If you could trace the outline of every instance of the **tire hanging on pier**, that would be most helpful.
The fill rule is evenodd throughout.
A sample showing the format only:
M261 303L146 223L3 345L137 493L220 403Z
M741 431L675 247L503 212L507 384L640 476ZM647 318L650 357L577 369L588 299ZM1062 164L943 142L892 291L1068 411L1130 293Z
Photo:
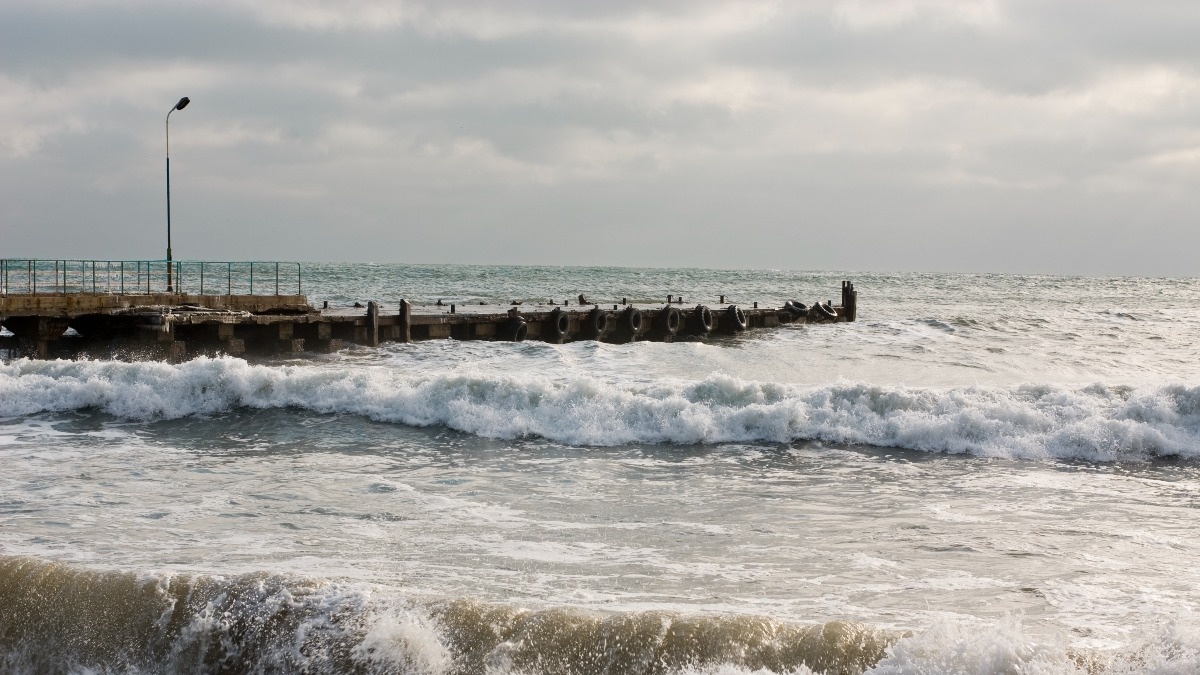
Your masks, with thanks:
M796 317L800 317L807 316L809 309L806 305L797 301L791 300L785 302L784 309Z
M603 335L607 331L608 325L608 314L598 308L593 308L589 313L588 318L589 326L597 338Z
M659 314L659 320L660 326L666 335L674 336L678 332L681 325L681 312L675 307L667 305Z
M820 321L836 321L838 316L836 310L828 303L823 304L818 302L813 305L809 313L810 318L814 318Z
M697 327L697 332L701 334L708 334L713 329L713 316L711 311L706 305L697 305L693 312Z
M631 306L624 312L623 321L623 328L632 335L636 335L641 330L642 324L642 315L641 311Z
M744 312L735 305L729 305L725 312L727 320L731 329L735 331L744 331L747 327L747 318Z
M523 342L526 338L528 334L528 326L525 320L518 316L511 317L506 325L505 335L508 341L517 342Z
M553 335L560 339L565 338L569 332L570 320L568 314L560 308L556 307L550 314L549 324Z

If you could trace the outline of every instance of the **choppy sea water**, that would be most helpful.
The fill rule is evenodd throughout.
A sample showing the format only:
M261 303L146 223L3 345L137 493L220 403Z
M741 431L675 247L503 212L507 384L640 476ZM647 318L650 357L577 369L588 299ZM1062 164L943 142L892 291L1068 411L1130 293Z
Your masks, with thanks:
M0 672L829 673L1186 673L1200 670L1200 549L1194 529L1200 493L1200 280L699 270L313 265L305 269L312 302L533 303L585 293L600 304L683 295L686 303L836 300L841 278L854 279L860 295L857 323L772 329L674 344L426 342L280 360L198 359L184 363L7 360L0 374Z

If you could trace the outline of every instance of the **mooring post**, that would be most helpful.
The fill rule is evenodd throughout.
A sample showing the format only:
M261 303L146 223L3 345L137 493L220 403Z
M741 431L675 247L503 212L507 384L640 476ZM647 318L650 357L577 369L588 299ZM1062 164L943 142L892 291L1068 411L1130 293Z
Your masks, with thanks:
M369 300L367 310L367 337L366 341L370 347L379 347L379 310L378 303Z
M403 298L400 302L399 321L399 331L398 340L405 343L412 342L411 333L411 304Z

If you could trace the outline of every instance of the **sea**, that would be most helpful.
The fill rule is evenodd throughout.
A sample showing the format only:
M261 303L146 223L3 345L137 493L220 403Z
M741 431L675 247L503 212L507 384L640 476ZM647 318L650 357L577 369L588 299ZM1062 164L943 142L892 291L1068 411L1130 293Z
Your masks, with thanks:
M1200 662L1200 279L743 270L351 264L307 264L302 282L312 304L343 308L376 299L388 313L404 298L426 312L438 303L540 306L585 294L593 303L664 303L669 293L695 305L838 301L842 280L852 280L859 293L857 322L779 327L670 343L432 341L275 358L202 357L179 363L144 360L33 360L8 353L0 363L0 673L213 673L654 674L1196 673Z

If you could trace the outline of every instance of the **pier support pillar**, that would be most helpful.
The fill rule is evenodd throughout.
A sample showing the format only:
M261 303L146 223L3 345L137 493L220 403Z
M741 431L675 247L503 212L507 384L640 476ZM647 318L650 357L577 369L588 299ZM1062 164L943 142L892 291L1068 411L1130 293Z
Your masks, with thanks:
M39 318L37 329L37 354L38 358L43 359L48 358L53 347L62 336L67 328L68 324L66 320Z
M347 342L341 339L331 338L332 339L318 341L314 346L314 351L325 353L334 353L346 348Z
M305 339L296 339L292 339L280 340L278 344L278 352L284 354L295 354L304 351Z
M289 321L276 323L277 334L276 353L293 354L303 351L304 347L304 339L300 338L295 338L295 324Z
M235 325L231 323L219 323L217 326L217 336L221 352L231 356L242 356L246 351L245 340L240 338L235 337Z
M401 299L400 304L397 339L401 342L408 343L412 341L411 332L411 305L406 299Z
M187 342L180 340L173 340L166 345L167 359L173 363L179 363L187 360Z
M4 324L14 335L19 345L24 345L23 349L28 350L32 347L32 351L41 359L48 358L55 345L68 327L68 321L64 319L43 317L10 317L5 320Z
M367 346L378 347L379 343L379 307L377 302L369 300L367 308L367 319L366 334L364 342Z
M315 324L315 339L307 343L312 351L323 353L334 353L346 347L346 341L343 339L333 338L334 328L332 322L322 321Z

